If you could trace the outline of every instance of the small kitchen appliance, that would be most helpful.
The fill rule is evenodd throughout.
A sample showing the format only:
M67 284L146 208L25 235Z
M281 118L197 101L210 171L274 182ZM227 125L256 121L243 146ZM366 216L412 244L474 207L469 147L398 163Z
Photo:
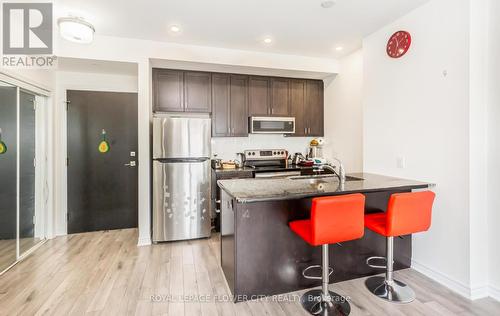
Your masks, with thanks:
M324 140L321 138L316 138L312 140L311 140L307 156L308 160L309 160L313 161L314 165L322 165L327 163L327 162L323 155L323 148Z

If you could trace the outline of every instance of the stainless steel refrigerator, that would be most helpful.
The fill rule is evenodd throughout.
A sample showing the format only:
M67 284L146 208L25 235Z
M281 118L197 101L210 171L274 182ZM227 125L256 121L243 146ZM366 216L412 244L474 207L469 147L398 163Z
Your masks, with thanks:
M211 229L211 212L210 208L211 186L211 169L210 165L211 145L211 121L209 117L187 117L162 115L153 117L153 209L152 236L153 242L181 240L209 237Z

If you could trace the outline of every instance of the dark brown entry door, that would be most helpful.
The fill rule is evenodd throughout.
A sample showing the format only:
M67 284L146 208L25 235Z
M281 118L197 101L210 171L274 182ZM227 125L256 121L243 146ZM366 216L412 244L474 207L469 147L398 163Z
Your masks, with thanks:
M74 233L91 231L137 227L138 221L138 201L137 146L137 93L102 92L67 90L68 110L67 116L68 136L68 178L67 182L68 192L68 233ZM107 152L100 145L105 138L110 147Z

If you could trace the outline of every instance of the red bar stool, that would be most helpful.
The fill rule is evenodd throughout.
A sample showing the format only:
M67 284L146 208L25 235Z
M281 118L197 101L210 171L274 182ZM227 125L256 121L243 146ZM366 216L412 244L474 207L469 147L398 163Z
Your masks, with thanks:
M314 315L348 315L350 312L350 306L346 299L337 293L328 290L329 278L333 271L329 266L328 244L332 244L361 238L364 233L364 213L365 197L361 194L353 194L337 196L316 198L312 199L311 213L311 219L294 221L289 223L290 229L312 246L322 246L322 266L316 265L308 267L302 273L304 277L311 279L322 279L322 290L311 290L305 293L301 298L302 306L309 312ZM306 275L306 271L312 268L319 268L322 267L322 277L317 277Z
M371 277L366 280L365 284L370 291L377 296L387 301L401 303L407 303L412 302L415 298L415 293L409 286L393 278L393 243L394 237L411 234L428 230L431 224L432 205L436 194L428 190L427 191L415 192L392 194L389 200L387 211L386 213L381 213L369 214L365 216L365 226L374 232L386 237L386 258L382 257L371 257L366 260L367 265L374 268L381 268L386 269L385 277L377 276ZM386 266L381 266L370 264L372 259L382 259L386 261Z

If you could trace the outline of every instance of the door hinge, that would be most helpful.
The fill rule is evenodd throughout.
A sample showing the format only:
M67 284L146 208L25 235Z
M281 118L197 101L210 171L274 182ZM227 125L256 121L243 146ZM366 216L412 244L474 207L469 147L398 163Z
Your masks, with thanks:
M67 157L66 160L66 166L69 166L69 157Z
M68 112L69 108L70 101L64 101L66 104L66 109Z
M69 222L70 216L69 209L67 212L67 217L66 218L68 224Z
M33 225L36 225L36 217L34 214L33 219Z

